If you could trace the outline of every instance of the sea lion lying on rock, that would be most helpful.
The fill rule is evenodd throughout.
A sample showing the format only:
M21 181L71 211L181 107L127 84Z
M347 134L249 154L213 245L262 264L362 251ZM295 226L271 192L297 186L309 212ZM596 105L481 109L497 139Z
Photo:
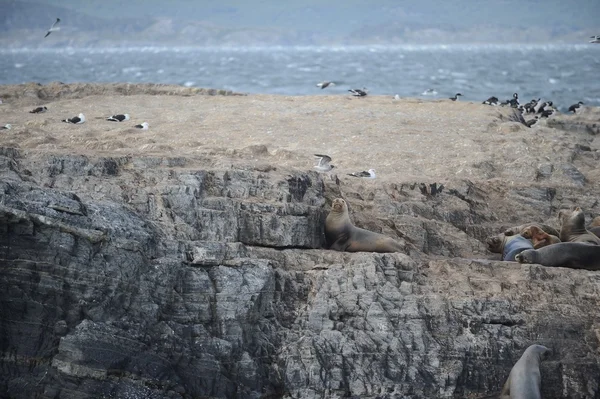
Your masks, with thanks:
M562 242L585 242L600 245L600 238L586 229L585 226L585 216L580 207L576 207L572 210L561 210L558 214L558 218L561 224L560 233L559 237Z
M356 227L351 222L349 216L348 208L345 200L338 198L333 200L331 210L326 219L325 224L325 234L327 242L331 249L350 252L403 252L404 246L391 238L381 234Z
M545 224L532 222L530 223L522 224L522 225L509 228L504 233L505 235L510 236L518 234L523 234L524 231L531 226L535 226L546 233L550 235L555 235L553 236L559 237L559 232L551 226Z
M516 260L521 263L534 264L538 264L546 266L575 268L576 269L600 270L600 245L580 242L564 242L537 249L526 250L516 255Z
M542 247L553 244L560 243L561 241L557 236L551 235L547 233L537 226L535 225L531 225L523 230L521 234L524 238L531 240L534 249L542 248Z
M487 238L486 242L489 252L498 253L502 254L501 261L515 261L515 256L525 250L534 248L532 242L519 234L515 235L510 235L501 234Z
M504 386L500 395L501 398L520 399L541 399L540 387L541 385L541 375L539 367L540 366L541 356L549 350L547 347L535 344L530 346L526 349L521 357L514 365Z

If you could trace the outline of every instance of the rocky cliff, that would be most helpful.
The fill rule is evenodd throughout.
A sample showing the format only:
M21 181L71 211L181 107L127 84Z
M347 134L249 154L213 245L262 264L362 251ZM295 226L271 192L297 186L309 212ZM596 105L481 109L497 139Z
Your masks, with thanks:
M480 165L477 179L448 178L441 193L433 195L419 188L419 181L385 180L368 183L347 177L323 175L309 170L238 166L234 158L257 152L255 147L229 154L231 164L223 167L223 153L197 158L173 155L76 153L5 147L0 151L0 398L35 398L475 398L499 392L511 368L528 345L539 342L553 350L541 365L544 398L600 398L600 276L597 272L503 262L485 250L485 238L519 222L542 221L555 224L556 210L576 203L591 213L598 211L598 182L593 170L599 157L592 131L557 132L564 140L552 147L561 155L515 181L484 176L494 170L492 163ZM323 224L333 198L346 198L354 224L398 238L406 247L405 254L342 253L324 249ZM533 134L499 118L490 128L496 134ZM583 139L592 147L574 148Z

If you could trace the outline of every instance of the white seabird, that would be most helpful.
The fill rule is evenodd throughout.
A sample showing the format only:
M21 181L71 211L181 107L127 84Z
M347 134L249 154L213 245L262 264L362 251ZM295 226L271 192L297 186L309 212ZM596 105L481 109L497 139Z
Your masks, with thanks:
M45 106L41 106L43 107L38 107L28 112L31 113L43 113L47 111L47 107Z
M7 124L5 125L1 127L0 126L0 130L9 130L13 127L12 126L11 124Z
M327 155L315 154L314 153L315 157L319 158L317 165L314 166L315 169L320 172L327 172L332 170L335 166L330 164L331 160L332 160L330 156Z
M593 39L588 42L592 43L600 43L600 35L595 35L597 36L592 36L589 38Z
M129 120L130 118L129 114L117 114L106 118L107 121L121 122Z
M350 176L357 177L373 179L376 178L375 170L373 169L369 169L368 171L354 172L349 174Z
M454 97L450 97L449 99L451 99L453 101L457 101L459 96L463 96L462 95L461 93L456 93Z
M83 113L78 114L80 115L71 118L65 119L62 120L62 122L74 124L81 124L85 122L85 117Z
M149 128L149 124L147 122L142 122L144 123L136 125L133 127L143 130L148 130Z
M56 20L51 27L47 32L44 38L48 37L52 32L60 30L60 28L61 27L57 26L60 22L61 21L60 18L56 18Z
M328 81L324 81L317 84L316 87L318 87L322 89L324 89L329 86L335 86L335 83L333 82Z

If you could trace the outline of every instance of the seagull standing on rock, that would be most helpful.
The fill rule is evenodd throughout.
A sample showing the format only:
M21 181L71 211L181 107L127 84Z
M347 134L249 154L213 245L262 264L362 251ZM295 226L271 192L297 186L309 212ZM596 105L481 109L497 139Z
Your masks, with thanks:
M349 174L349 176L365 178L374 179L376 178L375 170L373 169L369 169L368 171L354 172Z
M56 18L56 20L51 27L47 32L44 38L48 37L52 32L60 30L60 28L61 27L57 26L60 22L61 21L60 18Z
M327 155L315 154L314 153L315 157L319 158L317 165L314 166L315 169L320 172L328 172L332 170L335 166L330 164L331 160L331 157Z

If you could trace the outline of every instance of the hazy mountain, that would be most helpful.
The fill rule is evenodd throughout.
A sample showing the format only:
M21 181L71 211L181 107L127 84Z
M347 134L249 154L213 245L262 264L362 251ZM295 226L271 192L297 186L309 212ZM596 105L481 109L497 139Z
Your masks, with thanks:
M562 41L585 42L588 34L600 34L594 30L600 17L600 3L596 0L581 0L575 3L551 0L499 0L492 2L453 1L355 0L313 0L278 2L270 1L222 0L218 2L199 2L187 0L127 0L39 0L35 3L16 0L0 0L0 32L4 32L2 43L16 44L34 40L49 27L56 17L62 17L63 37L45 41L42 45L58 45L57 41L66 41L70 44L125 42L175 43L183 45L376 43L503 41L518 42ZM80 36L68 33L79 32Z

